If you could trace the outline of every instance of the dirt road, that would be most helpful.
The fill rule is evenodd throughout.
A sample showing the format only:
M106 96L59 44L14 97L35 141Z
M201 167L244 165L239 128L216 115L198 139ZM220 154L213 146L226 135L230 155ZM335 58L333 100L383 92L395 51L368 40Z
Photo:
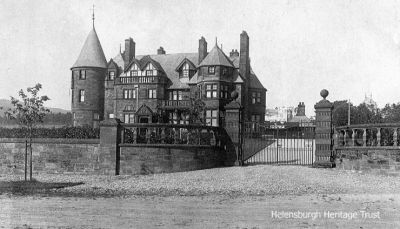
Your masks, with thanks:
M0 228L13 228L27 225L33 228L288 228L292 227L301 228L400 228L400 194L370 195L362 194L358 195L350 194L342 195L337 194L333 195L277 196L231 198L226 196L182 197L177 196L169 197L130 197L126 199L120 198L104 198L90 199L86 198L38 197L30 197L0 196Z

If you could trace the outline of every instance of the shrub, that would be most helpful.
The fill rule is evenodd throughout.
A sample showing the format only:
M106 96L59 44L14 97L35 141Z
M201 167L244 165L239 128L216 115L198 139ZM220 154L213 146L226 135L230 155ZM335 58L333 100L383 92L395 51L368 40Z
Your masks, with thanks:
M96 129L86 126L82 127L72 127L50 128L37 128L33 129L32 136L34 138L59 138L82 139L98 139L100 134L98 128ZM0 128L0 138L25 138L25 134L27 133L26 128Z

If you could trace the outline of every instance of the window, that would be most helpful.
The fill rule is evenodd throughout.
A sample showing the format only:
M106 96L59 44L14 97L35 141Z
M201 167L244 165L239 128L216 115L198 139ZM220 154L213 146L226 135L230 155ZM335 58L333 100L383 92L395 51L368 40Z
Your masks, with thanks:
M172 112L170 113L169 114L169 123L174 124L178 124L178 114L176 112Z
M182 68L182 77L189 77L189 64L187 63L185 63Z
M80 70L79 73L79 79L83 80L86 79L86 70Z
M226 85L221 85L220 96L220 98L224 98L227 99L228 97L228 86Z
M94 113L93 116L94 121L95 120L99 120L100 118L99 114L98 113Z
M259 92L252 92L252 104L261 103L261 93Z
M124 114L124 122L127 123L133 123L135 122L134 115L133 113L128 113Z
M215 66L209 66L208 69L208 73L211 74L215 74Z
M182 100L183 98L183 93L182 91L178 91L174 90L175 91L170 91L169 94L169 100Z
M85 90L81 89L80 91L79 89L79 102L84 102L85 100Z
M206 98L217 98L217 84L206 84Z
M146 76L153 76L153 70L146 70Z
M226 75L227 73L227 68L223 68L222 71L222 75Z
M130 72L130 76L138 76L138 73L139 69L137 65L135 64L133 64L133 65Z
M145 71L146 69L146 76L153 76L153 72L154 68L152 64L150 63L146 66Z
M218 110L206 110L206 125L211 126L218 126Z
M251 121L254 122L260 122L260 115L251 115Z
M148 98L156 98L156 89L149 89L148 92Z
M113 113L112 113L110 114L109 115L110 120L111 119L115 117Z
M111 71L109 72L109 76L108 80L114 80L115 76L115 71Z
M123 89L123 98L126 99L135 99L136 97L136 90L134 89Z

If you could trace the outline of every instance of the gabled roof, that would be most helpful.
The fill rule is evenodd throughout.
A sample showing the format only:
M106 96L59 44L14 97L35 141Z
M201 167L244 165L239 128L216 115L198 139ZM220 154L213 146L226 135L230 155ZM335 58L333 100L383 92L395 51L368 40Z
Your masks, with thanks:
M253 71L251 67L250 68L250 77L249 88L262 89L266 90L265 88L259 80L258 78Z
M129 70L132 66L134 63L135 63L141 71L142 68L141 63L138 59L134 58L132 60L127 66L124 70L125 72Z
M114 62L112 58L111 58L107 65L108 68L111 69L118 69L118 65Z
M79 67L90 67L107 68L107 62L101 45L96 32L94 28L90 31L90 32L82 48L79 56L72 68Z
M204 59L199 65L199 67L204 66L215 66L213 65L221 66L225 66L234 68L234 66L230 60L224 53L216 44L214 47L208 54Z
M140 64L141 70L145 70L143 69L149 64L147 63L151 63L156 69L156 70L160 71L164 71L163 70L162 66L149 55L145 55L147 56L143 56L140 60Z
M194 69L195 71L196 67L189 59L185 58L184 58L181 63L177 66L176 71L179 71L184 64L187 63L189 64L189 68L192 69Z
M186 60L193 64L195 68L199 67L194 63L198 63L198 53L177 53L175 54L151 55L144 56L142 55L136 56L136 60L140 60L140 65L142 65L142 61L148 63L144 60L153 60L156 64L153 65L157 68L157 64L162 69L171 82L172 83L168 85L168 89L188 89L190 84L196 84L198 81L198 73L196 72L190 79L186 78L179 78L179 72L176 71L177 67L184 63ZM243 78L238 71L239 65L239 57L234 57L230 59L232 59L234 64L235 69L233 73L233 83L243 83ZM249 84L250 88L261 89L265 89L251 68L250 73L250 82ZM124 65L122 54L118 53L118 55L112 59L118 65L123 67ZM141 66L142 68L146 66Z

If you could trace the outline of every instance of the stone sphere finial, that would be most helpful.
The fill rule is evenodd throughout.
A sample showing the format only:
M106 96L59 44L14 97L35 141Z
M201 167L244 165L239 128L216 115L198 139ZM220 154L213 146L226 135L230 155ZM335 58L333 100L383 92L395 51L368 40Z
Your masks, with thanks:
M322 98L323 96L323 99L327 99L325 98L329 95L329 91L325 89L324 89L322 90L321 90L320 94Z
M237 91L233 91L231 94L231 98L234 100L236 100L237 99L239 95Z

